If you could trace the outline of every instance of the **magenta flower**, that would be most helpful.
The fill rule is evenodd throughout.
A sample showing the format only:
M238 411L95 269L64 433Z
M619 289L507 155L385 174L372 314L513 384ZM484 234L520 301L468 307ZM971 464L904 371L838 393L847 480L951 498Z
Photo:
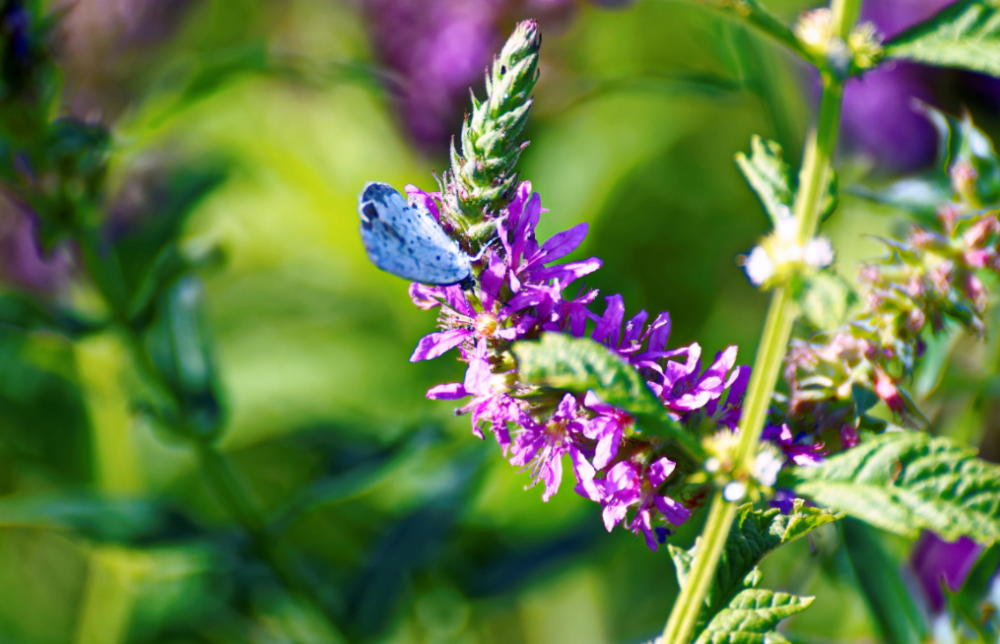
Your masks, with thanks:
M588 391L584 400L584 406L597 414L586 426L583 433L588 438L597 441L593 462L593 466L598 469L604 469L616 456L624 434L625 430L632 427L635 423L635 418L627 412L601 401L592 391Z
M542 331L568 332L575 337L581 337L585 334L586 324L591 314L588 307L598 296L598 290L581 288L576 297L565 299L563 284L557 279L550 284L528 284L511 300L511 307L522 302L530 302L535 308Z
M649 315L643 309L624 325L624 335L622 327L625 312L624 301L621 295L614 295L605 298L606 306L604 314L600 317L591 315L596 324L591 336L592 339L604 345L634 365L644 367L657 368L656 361L664 357L675 355L676 352L664 352L671 328L670 314L662 313L646 328L645 323Z
M487 266L480 277L481 285L480 290L484 311L477 313L462 290L460 286L432 287L414 283L410 289L411 298L416 306L425 310L438 306L444 307L444 324L453 328L430 334L421 339L410 358L411 362L436 358L467 341L485 345L488 339L494 337L510 341L521 338L535 322L534 318L523 316L512 319L520 310L531 305L531 301L522 301L505 306L498 299L505 270L503 260L490 251ZM513 323L504 327L509 320Z
M609 470L605 478L593 481L593 486L599 495L596 499L590 495L590 490L585 490L578 486L578 492L604 505L603 516L606 529L610 532L615 525L624 521L630 508L635 507L636 513L631 522L624 523L625 527L637 534L642 531L649 548L655 551L668 530L665 526L653 526L655 511L659 510L668 524L676 526L683 524L690 516L690 511L681 504L670 497L658 495L656 491L675 469L676 464L664 456L646 467L644 479L641 465L631 461L621 461Z
M546 485L541 499L548 501L559 489L562 478L562 457L569 452L573 461L578 481L593 475L585 468L581 473L579 465L587 462L577 443L584 434L584 422L578 415L578 403L572 394L565 394L555 413L543 424L537 423L527 414L522 412L517 421L523 429L514 439L510 462L514 465L523 467L531 472L532 483L526 489L534 486L541 480Z
M742 414L742 405L752 369L746 365L740 365L727 382L728 392L725 403L721 404L721 397L711 400L705 405L704 410L708 417L712 418L716 424L727 427L732 430L736 430Z
M499 379L491 373L491 369L486 357L486 344L480 343L469 358L469 365L463 382L442 384L431 388L427 393L427 398L435 400L456 400L470 396L474 398L462 407L456 410L456 414L471 413L472 433L482 440L481 422L490 422L490 428L505 454L511 443L506 423L520 419L520 411L515 400L507 395L507 389L502 382L502 375Z
M666 354L681 355L686 353L686 361L682 363L670 360L663 364L660 382L649 382L650 386L667 407L677 415L701 409L713 401L717 401L728 388L735 384L738 379L745 377L742 368L732 371L737 355L737 346L731 346L719 353L711 366L699 375L701 348L696 342L686 347Z
M531 182L525 181L519 185L514 199L497 222L498 234L505 251L511 291L516 294L526 284L544 284L551 280L558 280L564 288L577 279L598 270L602 265L602 261L596 258L548 267L544 265L561 259L572 252L580 245L587 235L588 225L583 223L555 235L540 246L535 239L535 230L542 212L539 195L531 193Z
M788 459L800 466L817 466L821 464L824 456L828 453L823 443L805 444L798 441L803 436L794 437L787 423L780 426L768 425L762 432L761 439L770 441L780 448Z

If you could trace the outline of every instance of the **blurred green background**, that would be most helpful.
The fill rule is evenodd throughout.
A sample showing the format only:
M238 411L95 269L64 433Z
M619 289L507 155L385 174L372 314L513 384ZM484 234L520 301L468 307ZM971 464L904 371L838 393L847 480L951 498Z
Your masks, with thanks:
M447 168L443 146L415 137L396 89L408 79L382 56L402 23L381 24L392 4L320 0L204 0L176 1L80 0L65 5L57 58L64 69L66 104L76 116L109 124L114 136L108 215L120 223L155 217L162 207L187 210L183 244L192 254L218 247L225 259L205 275L205 303L229 419L222 444L259 507L281 523L280 537L336 619L336 634L278 585L206 486L189 451L149 424L133 403L138 385L118 340L100 333L74 343L54 334L0 329L0 642L34 644L144 642L412 642L582 644L641 642L660 632L677 590L667 551L652 553L625 531L604 532L596 506L575 495L568 485L547 505L491 442L478 442L448 403L424 400L428 387L461 378L462 366L447 358L413 365L407 360L418 338L434 329L434 315L412 307L405 282L369 264L357 233L356 194L369 179L435 189L432 171ZM540 238L586 220L592 232L576 257L603 257L604 267L587 284L625 297L630 312L670 310L674 326L672 346L700 342L708 355L738 343L741 362L751 363L766 304L734 263L765 230L766 218L731 160L755 132L782 142L790 159L797 159L814 92L809 75L769 43L693 5L653 0L612 9L597 4L469 2L409 4L437 21L490 7L485 51L494 51L517 18L538 14L544 34L542 71L521 166L546 208ZM778 553L764 568L769 587L820 597L812 608L783 627L789 639L804 642L879 642L878 632L830 530ZM6 289L33 289L40 298L87 310L94 297L69 248L6 270ZM829 229L843 275L853 277L856 260L879 253L878 244L861 236L899 229L898 216L846 195ZM942 425L978 443L992 420L993 399L967 388L930 405ZM957 389L983 381L995 345L969 345L952 378ZM848 180L893 172L846 149L841 160ZM7 204L0 215L7 250L24 234L23 214ZM790 21L807 5L783 0L771 7ZM692 542L700 517L673 538L681 546ZM445 125L457 134L465 92ZM989 100L968 103L989 125ZM887 540L886 548L902 557L908 545ZM486 61L474 60L477 92Z

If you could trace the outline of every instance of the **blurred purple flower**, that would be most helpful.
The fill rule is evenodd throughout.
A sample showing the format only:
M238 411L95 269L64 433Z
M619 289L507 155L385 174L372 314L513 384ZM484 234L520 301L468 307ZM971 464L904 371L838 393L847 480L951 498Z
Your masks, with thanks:
M458 131L463 107L468 99L468 89L481 83L482 74L500 43L504 25L524 13L550 26L553 21L567 23L581 0L362 0L376 57L392 74L395 81L395 109L411 139L424 152L437 154L445 150L452 133ZM623 8L635 0L590 0L590 4L608 8Z
M397 111L414 142L425 151L434 152L442 150L460 122L462 105L467 101L468 87L476 85L499 41L497 23L506 0L364 0L364 6L377 58L398 77L400 83L395 101Z
M965 536L954 542L945 541L934 533L924 531L911 553L910 562L931 607L934 612L939 612L944 608L945 600L942 588L943 582L953 591L958 591L984 548Z
M948 96L937 92L937 86L953 85L956 79L963 84L979 85L984 95L1000 92L1000 83L987 77L908 63L895 63L878 69L848 83L844 97L842 122L846 147L861 152L875 160L877 164L898 172L912 171L927 165L933 160L936 149L936 134L929 122L913 109L914 99L934 104ZM930 17L951 3L947 0L872 0L863 5L861 20L873 22L886 39Z
M3 199L0 203L0 280L42 294L55 294L67 287L74 271L72 254L67 244L57 246L49 256L43 256L34 235L34 216Z

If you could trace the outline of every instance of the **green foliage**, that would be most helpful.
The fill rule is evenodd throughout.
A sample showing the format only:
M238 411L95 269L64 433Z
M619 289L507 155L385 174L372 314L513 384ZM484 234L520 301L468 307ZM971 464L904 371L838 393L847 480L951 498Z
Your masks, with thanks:
M773 141L764 141L758 134L751 137L751 152L749 158L744 152L738 152L735 157L738 167L760 200L773 225L777 226L779 222L792 216L791 210L794 198L792 172L791 168L783 161L781 145Z
M813 602L814 598L797 596L763 589L746 589L735 596L724 609L718 612L696 640L696 644L778 644L788 641L774 630L780 621L804 610Z
M455 183L449 189L465 216L474 221L481 219L484 211L497 212L507 205L519 181L515 166L526 143L520 140L532 103L531 93L538 78L538 55L542 36L535 21L526 21L519 24L493 63L491 72L486 77L486 99L480 103L473 94L472 113L463 124L460 155L452 142L450 180Z
M992 542L1000 538L1000 467L976 458L976 449L959 446L945 438L939 438L920 432L891 432L863 441L859 446L829 458L822 466L813 468L796 468L778 484L794 488L797 494L886 530L914 539L922 529L932 530L951 541L965 534L981 542Z
M740 507L733 523L695 630L705 636L714 630L712 625L741 623L745 619L748 633L755 633L756 625L770 623L772 628L784 615L785 608L798 607L795 613L809 605L802 597L790 601L787 596L773 596L767 591L756 591L742 598L748 587L756 587L760 577L757 567L762 559L779 547L795 540L815 529L837 520L839 516L829 511L805 507L802 501L797 501L791 514L785 515L776 509L764 511L754 510L750 503ZM680 585L685 584L699 546L697 544L689 550L683 550L672 545L668 546L676 568ZM744 611L752 611L758 602L763 612L752 618ZM716 632L709 641L718 641ZM746 639L750 642L763 640Z
M778 228L780 222L790 219L793 214L796 186L792 170L784 160L781 146L773 141L766 141L756 134L751 137L751 152L749 156L742 152L737 153L735 157L738 167L757 196L775 228ZM831 172L822 196L820 220L825 220L834 212L838 204L838 187L839 183L836 173Z
M195 277L185 276L168 286L159 298L154 320L145 337L145 345L154 368L169 390L167 403L159 412L172 428L201 439L215 438L224 426L225 418L210 340L202 318L202 285Z
M949 6L928 20L898 35L884 45L884 52L887 57L939 66L963 68L1000 77L1000 13L994 0L964 0Z
M848 313L857 300L857 295L845 280L831 271L822 271L804 277L793 285L793 295L800 310L800 319L808 323L813 330L820 331L839 328L846 320Z
M196 533L194 526L181 515L164 505L144 500L123 500L83 494L49 494L0 501L0 529L29 529L58 531L100 542L147 544L158 542L168 542L181 536L191 536Z
M887 644L920 644L927 641L928 626L900 576L898 563L888 555L874 532L862 522L849 518L841 522L844 551L862 594Z
M1000 199L1000 160L988 135L975 125L968 112L960 119L925 104L921 109L938 132L940 152L938 161L940 170L949 175L953 189L973 205L980 206L996 204Z
M1000 618L990 598L990 593L1000 562L1000 543L995 543L981 554L967 576L961 588L954 592L945 586L943 590L956 634L965 632L976 633L979 644L985 644L989 642L996 642L1000 631ZM958 641L966 641L963 637Z
M523 341L514 344L513 351L517 359L521 376L529 382L557 389L562 389L580 393L592 390L602 401L636 414L653 414L662 410L662 406L633 367L603 346L587 338L575 338L560 333L544 333L539 341Z

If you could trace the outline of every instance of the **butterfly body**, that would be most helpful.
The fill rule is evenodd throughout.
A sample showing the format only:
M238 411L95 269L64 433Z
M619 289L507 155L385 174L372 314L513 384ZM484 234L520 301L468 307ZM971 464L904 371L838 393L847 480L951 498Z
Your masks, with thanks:
M410 204L393 188L386 183L368 182L359 195L358 211L361 220L360 233L369 259L380 269L405 279L432 285L447 285L468 283L472 277L471 260L461 249L457 243L446 234L432 214L424 206Z

